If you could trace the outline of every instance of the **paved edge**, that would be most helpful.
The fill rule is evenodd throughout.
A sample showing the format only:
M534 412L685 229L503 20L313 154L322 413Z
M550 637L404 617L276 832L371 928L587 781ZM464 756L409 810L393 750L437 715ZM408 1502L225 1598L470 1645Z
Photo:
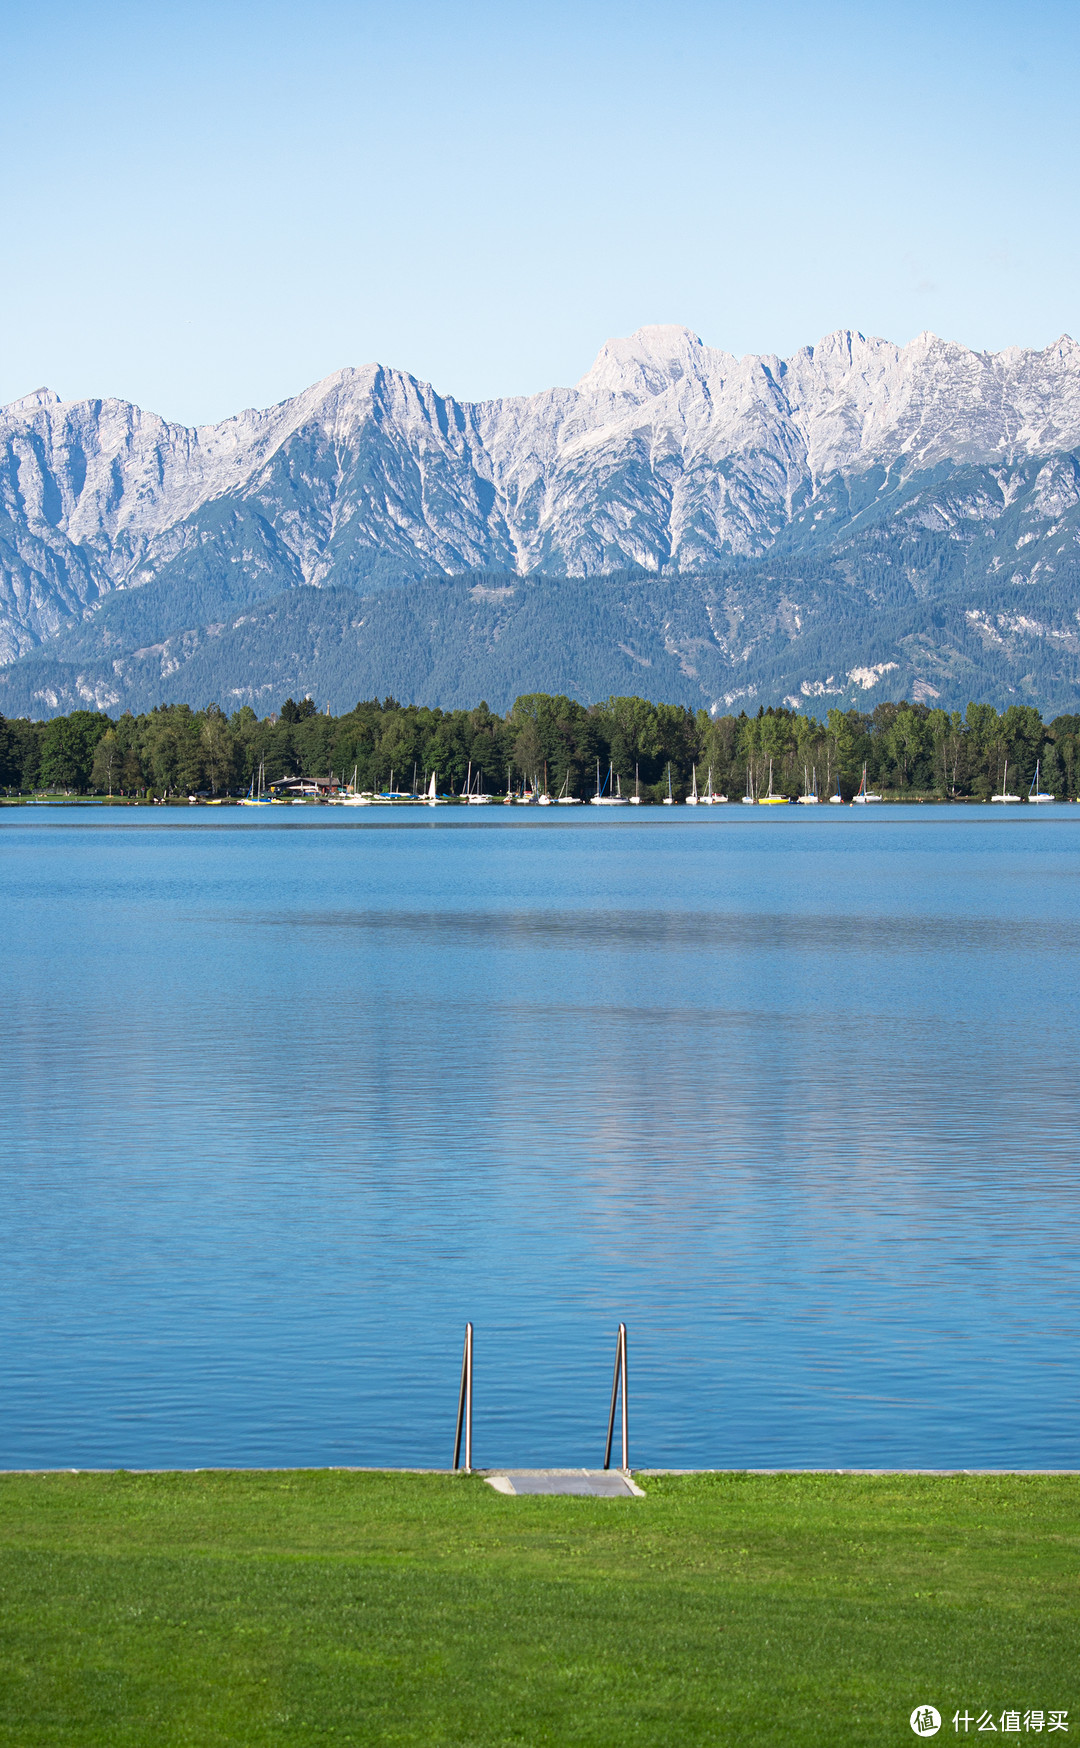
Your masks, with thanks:
M643 1489L638 1486L630 1472L616 1469L601 1470L578 1468L553 1468L549 1469L509 1469L497 1471L480 1471L486 1484L497 1492L508 1496L521 1497L563 1496L556 1493L548 1495L527 1494L519 1495L514 1483L515 1479L537 1478L554 1479L561 1477L591 1480L620 1481L627 1491L621 1496L646 1497ZM620 1497L617 1493L572 1495L583 1497Z

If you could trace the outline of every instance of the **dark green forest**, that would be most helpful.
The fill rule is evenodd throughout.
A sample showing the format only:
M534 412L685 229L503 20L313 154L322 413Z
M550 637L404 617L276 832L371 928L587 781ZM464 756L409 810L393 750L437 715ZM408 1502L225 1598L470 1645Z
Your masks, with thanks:
M711 772L714 788L737 800L750 782L763 793L771 767L774 793L801 794L807 773L815 774L819 794L854 794L866 765L870 786L890 799L986 799L1001 788L1007 761L1009 789L1025 797L1039 761L1041 788L1064 800L1080 793L1080 715L1060 715L1047 724L1033 706L969 704L964 714L904 702L879 704L871 714L831 709L824 721L782 708L718 717L680 705L619 696L587 707L565 696L520 696L504 716L482 703L469 710L441 710L372 699L337 717L319 713L311 699L286 700L279 711L260 719L247 705L228 717L215 704L197 711L180 704L117 717L81 709L46 721L0 719L0 784L9 798L47 792L135 799L179 799L197 793L217 798L244 793L261 766L266 785L292 777L334 777L368 790L425 781L434 771L440 794L460 793L470 762L493 794L533 777L583 797L593 793L596 767L614 767L627 793L637 774L643 798L661 800L669 771L676 799L687 795L695 765L702 788Z

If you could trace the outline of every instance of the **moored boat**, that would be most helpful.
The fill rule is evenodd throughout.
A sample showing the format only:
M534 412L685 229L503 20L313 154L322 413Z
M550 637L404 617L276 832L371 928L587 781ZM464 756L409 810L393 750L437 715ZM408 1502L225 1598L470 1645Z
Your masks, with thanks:
M612 792L613 768L609 763L609 772L601 784L599 760L597 761L596 776L596 792L590 800L590 804L596 806L622 806L628 804L628 799L621 796L621 787L619 779L615 778L615 790Z
M788 805L788 797L773 794L773 763L770 758L768 789L765 797L758 797L758 805L765 806Z
M863 805L881 802L882 797L869 791L867 783L867 767L864 763L860 788L852 799L852 805Z
M1040 787L1040 761L1037 760L1035 774L1030 787L1028 800L1031 805L1039 805L1053 803L1056 797L1051 793L1042 791Z
M1021 796L1007 792L1007 782L1008 762L1006 759L1004 767L1001 792L992 795L990 799L992 803L1007 804L1013 804L1021 802Z
M258 789L256 794L256 778L254 772L248 797L240 797L239 806L267 806L271 804L270 797L263 795L264 765L261 760L258 769Z
M819 805L816 783L816 767L812 773L808 773L806 766L804 764L804 792L798 799L800 805Z

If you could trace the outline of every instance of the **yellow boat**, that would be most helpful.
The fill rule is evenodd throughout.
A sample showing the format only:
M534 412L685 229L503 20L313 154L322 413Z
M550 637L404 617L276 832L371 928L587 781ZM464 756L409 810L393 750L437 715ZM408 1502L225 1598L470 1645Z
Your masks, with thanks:
M773 795L772 790L772 760L770 760L769 775L769 784L768 791L765 797L758 797L757 805L761 806L778 805L788 805L788 797Z

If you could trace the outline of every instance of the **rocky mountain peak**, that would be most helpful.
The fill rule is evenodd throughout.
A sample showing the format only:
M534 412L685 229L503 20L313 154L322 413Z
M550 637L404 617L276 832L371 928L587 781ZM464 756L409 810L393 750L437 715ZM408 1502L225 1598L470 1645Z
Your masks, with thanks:
M57 392L47 387L41 387L13 401L3 410L10 412L28 412L41 408L61 404L61 397Z
M609 339L601 348L591 368L576 385L579 393L592 397L602 395L640 399L657 395L686 376L695 377L708 373L709 350L695 333L687 327L673 324L643 326L628 337Z

